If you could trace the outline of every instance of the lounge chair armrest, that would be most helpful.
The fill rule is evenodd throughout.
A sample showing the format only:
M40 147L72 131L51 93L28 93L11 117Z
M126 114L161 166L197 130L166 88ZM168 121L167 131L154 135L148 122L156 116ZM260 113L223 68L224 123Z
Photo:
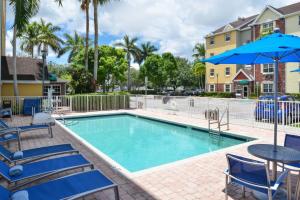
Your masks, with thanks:
M11 127L13 128L8 128L1 130L0 131L0 136L3 135L10 133L15 133L20 131L20 129L16 127Z
M283 172L282 173L277 179L273 186L270 188L273 190L277 190L278 188L287 176L288 176L289 170L286 170Z

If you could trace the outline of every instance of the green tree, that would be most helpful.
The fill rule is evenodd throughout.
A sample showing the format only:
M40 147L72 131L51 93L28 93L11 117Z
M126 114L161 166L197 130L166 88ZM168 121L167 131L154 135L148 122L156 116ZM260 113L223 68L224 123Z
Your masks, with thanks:
M70 63L72 59L76 54L77 53L84 48L85 44L83 36L82 38L75 30L74 37L66 33L64 35L65 39L66 39L63 44L64 44L63 49L62 47L59 53L58 56L59 57L68 52L70 52L68 58L68 62Z
M165 75L166 79L167 78L166 82L167 86L173 87L174 91L176 88L177 84L177 80L178 70L177 63L175 58L172 54L172 53L167 52L162 54L163 64L163 68Z
M132 84L131 86L135 89L144 85L144 78L140 76L140 71L136 69L133 68L131 71L131 84Z
M140 65L144 62L147 57L151 55L155 52L158 51L158 47L157 49L153 44L150 43L152 42L145 42L147 43L142 43L140 47L138 49L136 57L136 62Z
M49 46L54 52L59 54L59 53L61 49L61 44L63 44L63 40L61 39L57 36L57 32L61 30L62 29L58 26L55 26L51 23L46 23L42 18L40 22L38 25L39 25L40 33L38 39L38 52L40 53L42 49L48 51Z
M194 52L193 57L196 59L194 60L198 60L202 57L205 57L205 45L202 43L197 43L194 48L193 51Z
M73 93L78 94L89 93L94 91L93 82L93 75L83 67L75 67L70 70L70 73L72 77L72 79L70 83L71 88L73 92Z
M9 4L13 9L14 14L13 35L13 70L14 90L14 95L17 96L19 95L17 83L17 78L16 59L16 42L18 33L22 32L26 26L29 22L30 18L36 14L38 12L40 0L9 0ZM61 7L62 4L62 0L55 0L56 3L57 1Z
M201 62L196 62L193 67L192 69L194 76L198 78L199 82L199 88L202 89L204 88L205 82L205 75L206 71L205 64Z
M140 71L140 76L143 77L147 76L149 81L152 83L156 90L160 90L165 86L166 80L166 75L164 67L164 62L163 58L159 55L152 55L148 57L147 57L143 65L141 66Z
M39 42L40 32L39 24L37 22L33 22L33 23L26 25L26 27L24 29L18 36L21 40L21 42L20 46L21 50L27 53L33 58L34 56L34 47L36 47L37 46Z
M176 57L176 61L178 69L177 82L178 87L179 85L184 87L184 88L193 86L194 82L194 77L192 71L192 67L190 63L187 59L178 57Z
M127 35L125 35L122 42L119 42L115 44L116 47L120 47L121 48L126 52L126 56L128 64L128 70L127 75L128 73L127 82L127 88L129 92L131 88L130 74L130 70L131 66L130 66L132 58L136 58L138 54L138 49L136 45L136 43L138 40L138 38L137 37L131 38Z

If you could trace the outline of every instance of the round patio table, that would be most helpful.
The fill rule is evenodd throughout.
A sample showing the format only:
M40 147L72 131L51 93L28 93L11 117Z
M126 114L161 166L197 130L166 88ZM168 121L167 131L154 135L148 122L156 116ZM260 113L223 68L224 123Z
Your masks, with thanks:
M268 144L253 144L255 145L250 145L248 148L248 152L253 155L257 157L268 161L268 169L269 167L269 161L273 162L272 179L276 181L277 173L277 163L289 164L292 163L299 163L300 161L300 151L295 150L287 147L281 146L277 146L277 150L275 152L274 149L274 145ZM287 195L290 196L290 194Z

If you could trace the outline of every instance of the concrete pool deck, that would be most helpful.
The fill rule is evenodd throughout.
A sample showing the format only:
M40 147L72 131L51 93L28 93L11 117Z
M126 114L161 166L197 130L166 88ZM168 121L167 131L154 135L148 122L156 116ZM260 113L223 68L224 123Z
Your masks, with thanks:
M273 143L273 131L245 126L230 125L230 133L256 138L257 140L198 156L159 167L136 173L132 176L125 175L110 167L108 163L72 136L59 126L53 127L54 138L49 138L46 130L36 131L29 133L25 133L22 137L22 145L23 149L39 147L41 146L65 143L70 143L92 162L99 169L107 176L119 185L120 197L124 200L158 199L175 200L211 199L220 200L225 198L224 192L225 176L223 172L227 165L225 154L232 153L254 158L247 151L248 144L261 143ZM169 114L140 110L107 111L84 113L72 113L73 116L87 115L110 114L124 112L160 119L206 128L208 126L207 121ZM84 200L95 199L113 199L113 192L112 191L101 192L86 198ZM229 190L230 199L243 199L240 187L232 186ZM25 125L31 122L31 117L14 117L13 122L7 121L15 125ZM278 138L278 143L283 145L284 133L279 131ZM250 191L246 189L246 199L254 199ZM10 149L15 150L17 145L12 144ZM295 176L293 179L293 187L295 184Z

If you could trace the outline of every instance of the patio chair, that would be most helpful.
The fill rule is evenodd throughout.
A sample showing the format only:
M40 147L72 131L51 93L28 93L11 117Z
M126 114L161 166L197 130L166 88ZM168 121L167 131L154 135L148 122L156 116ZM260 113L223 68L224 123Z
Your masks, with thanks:
M0 108L0 117L4 118L8 118L7 117L12 119L12 109L10 108Z
M19 142L18 143L18 149L21 150L21 143L19 135L20 131L18 128L7 128L9 129L4 129L0 130L0 144L5 143L7 143L9 147L10 142L15 141Z
M2 200L10 200L16 195L23 195L28 196L30 200L68 200L81 198L92 194L98 192L106 190L113 189L114 191L115 199L119 200L118 186L105 176L101 172L97 170L94 170L86 172L82 172L59 178L54 180L33 186L22 189L24 190L13 192L8 190L0 185L0 195Z
M18 128L20 129L20 133L31 131L35 130L48 129L48 132L51 138L53 138L52 125L53 124L37 124L22 126L15 127L8 125L5 121L0 119L0 127L5 130L6 129L14 128Z
M10 184L15 184L15 187L20 187L38 180L48 177L52 175L71 170L88 167L93 168L93 165L81 155L71 155L67 156L61 157L29 163L24 164L20 165L15 165L22 168L21 172L15 175L12 175L12 167L11 167L2 161L0 161L0 175Z
M230 154L226 155L228 163L228 169L224 172L226 176L225 193L226 194L225 199L228 200L228 184L234 183L242 186L243 192L243 196L245 196L245 187L246 187L266 195L269 200L271 200L275 197L278 190L283 183L285 178L288 176L288 170L284 171L278 178L276 181L271 181L268 169L266 164L262 162Z
M23 150L23 151L12 152L7 149L2 145L0 145L0 155L6 160L10 163L22 162L23 163L31 162L45 158L58 155L66 154L79 153L79 151L74 149L71 144L59 144L61 145L57 145L42 147L36 148Z

